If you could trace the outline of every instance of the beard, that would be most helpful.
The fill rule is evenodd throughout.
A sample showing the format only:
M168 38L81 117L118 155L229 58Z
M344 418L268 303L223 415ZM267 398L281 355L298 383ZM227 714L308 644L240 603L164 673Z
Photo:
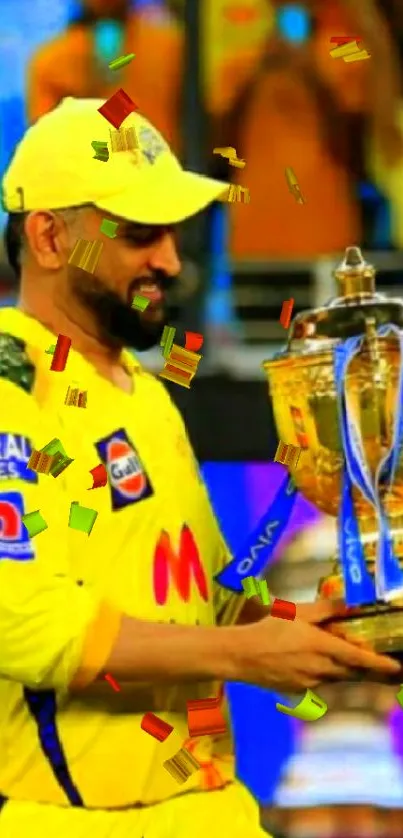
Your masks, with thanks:
M105 344L114 348L128 347L138 351L146 351L158 345L162 336L163 330L169 319L169 309L167 304L161 303L160 308L162 315L158 320L148 319L147 312L143 313L131 307L133 293L142 279L137 278L130 284L127 303L122 299L118 293L108 287L101 279L90 274L83 278L81 271L79 276L74 274L71 281L71 289L78 302L93 316L99 339ZM171 286L172 280L161 271L155 271L151 279L165 290Z

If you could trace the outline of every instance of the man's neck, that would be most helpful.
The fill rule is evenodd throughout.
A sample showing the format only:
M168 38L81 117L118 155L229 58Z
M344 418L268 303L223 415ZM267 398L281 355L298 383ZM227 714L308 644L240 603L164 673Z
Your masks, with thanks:
M24 313L36 320L55 335L62 334L69 337L75 350L93 365L98 373L122 389L128 390L128 381L132 382L121 362L121 349L102 344L99 339L72 320L60 310L49 310L49 304L43 307L31 304L21 296L17 303L17 308Z

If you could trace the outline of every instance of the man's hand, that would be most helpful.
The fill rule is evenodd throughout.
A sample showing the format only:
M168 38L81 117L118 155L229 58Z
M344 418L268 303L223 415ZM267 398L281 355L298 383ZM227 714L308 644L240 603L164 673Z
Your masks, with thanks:
M243 627L239 631L240 642L238 648L239 680L282 692L299 692L308 688L313 689L325 682L355 680L358 670L372 671L376 675L397 675L401 670L400 665L392 659L381 655L325 631L317 625L346 612L345 605L328 601L320 601L311 604L297 605L297 618L292 622L268 616L257 623Z

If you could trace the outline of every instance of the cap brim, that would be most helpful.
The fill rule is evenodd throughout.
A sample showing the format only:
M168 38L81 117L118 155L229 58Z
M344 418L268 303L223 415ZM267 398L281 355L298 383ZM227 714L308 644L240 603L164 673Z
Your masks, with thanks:
M215 200L220 198L224 200L229 188L229 184L196 173L180 170L167 176L166 175L151 185L148 181L148 189L139 189L137 183L132 185L130 189L113 196L95 201L97 207L114 215L134 222L146 224L175 224L193 216L204 209Z

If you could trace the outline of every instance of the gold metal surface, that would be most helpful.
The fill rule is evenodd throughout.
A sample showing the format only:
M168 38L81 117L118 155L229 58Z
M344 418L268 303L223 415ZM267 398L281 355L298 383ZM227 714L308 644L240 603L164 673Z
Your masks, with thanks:
M390 323L403 330L403 301L387 298L375 292L375 269L364 261L358 247L347 248L344 260L334 273L340 294L326 306L297 315L290 327L287 350L263 364L268 381L279 438L286 445L301 446L301 437L305 440L298 463L292 471L295 484L305 497L325 513L336 516L340 505L344 459L338 419L338 408L333 366L333 350L338 343L356 335L365 335L360 350L350 363L346 377L346 397L352 417L359 428L367 461L372 474L391 445L398 387L400 357L398 341L394 336L378 337L377 328ZM343 627L356 636L370 641L380 650L403 656L403 609L403 602L390 606L375 604L370 614L350 616ZM381 494L391 533L395 553L403 566L403 454L397 468L393 489L381 486ZM376 556L378 536L378 523L373 507L353 488L354 505L359 519L365 558L372 573ZM320 596L335 596L344 590L341 568L336 560L335 573L320 585Z

